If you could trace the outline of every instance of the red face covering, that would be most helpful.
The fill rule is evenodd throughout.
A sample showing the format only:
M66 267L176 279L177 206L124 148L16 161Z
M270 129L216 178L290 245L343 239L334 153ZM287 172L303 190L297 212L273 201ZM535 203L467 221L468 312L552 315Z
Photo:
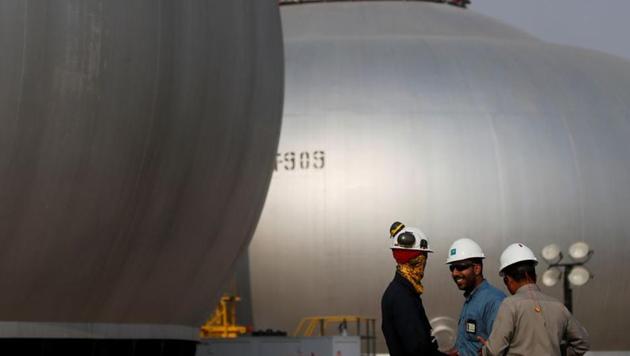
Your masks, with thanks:
M416 291L421 294L425 291L421 281L424 275L424 270L426 265L427 255L420 251L393 249L394 258L398 261L397 270L399 273L412 284Z
M412 259L417 257L422 253L419 251L410 250L396 249L392 249L393 254L394 258L398 264L404 264L408 262Z

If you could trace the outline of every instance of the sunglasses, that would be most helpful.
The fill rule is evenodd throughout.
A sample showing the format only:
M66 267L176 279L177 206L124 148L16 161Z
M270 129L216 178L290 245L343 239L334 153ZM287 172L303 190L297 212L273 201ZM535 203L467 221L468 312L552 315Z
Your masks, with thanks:
M471 267L472 267L473 264L471 263L461 263L457 264L453 264L449 265L449 268L452 273L455 269L456 270L460 272L466 270Z

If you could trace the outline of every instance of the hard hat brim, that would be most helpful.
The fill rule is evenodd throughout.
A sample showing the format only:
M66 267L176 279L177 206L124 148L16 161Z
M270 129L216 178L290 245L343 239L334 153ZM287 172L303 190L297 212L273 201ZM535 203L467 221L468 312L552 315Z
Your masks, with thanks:
M413 248L395 247L390 247L390 249L395 250L393 249L404 250L408 250L424 252L432 253L436 252L430 249L419 249Z
M451 264L457 262L466 260L479 259L485 259L485 256L471 256L473 257L468 257L453 259L446 259L448 260L444 263L447 264Z

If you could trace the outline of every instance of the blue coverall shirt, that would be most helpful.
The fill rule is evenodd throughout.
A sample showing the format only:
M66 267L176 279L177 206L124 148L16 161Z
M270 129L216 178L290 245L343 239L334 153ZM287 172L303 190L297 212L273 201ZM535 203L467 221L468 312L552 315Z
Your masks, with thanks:
M482 346L476 336L481 336L487 340L491 332L493 323L497 314L500 304L506 296L503 292L493 286L484 280L479 286L468 295L466 295L466 300L463 305L458 324L458 333L456 343L456 347L460 356L477 356Z

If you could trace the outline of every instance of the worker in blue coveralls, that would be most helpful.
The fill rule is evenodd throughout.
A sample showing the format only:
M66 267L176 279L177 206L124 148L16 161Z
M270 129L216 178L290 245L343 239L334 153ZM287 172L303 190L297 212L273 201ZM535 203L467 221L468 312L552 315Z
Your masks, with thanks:
M449 250L447 261L453 279L458 288L464 291L465 300L459 317L456 344L450 355L477 356L483 345L478 341L477 335L487 339L492 330L493 323L501 303L506 296L503 292L491 285L483 276L483 260L485 256L479 245L473 240L465 238L454 241Z

